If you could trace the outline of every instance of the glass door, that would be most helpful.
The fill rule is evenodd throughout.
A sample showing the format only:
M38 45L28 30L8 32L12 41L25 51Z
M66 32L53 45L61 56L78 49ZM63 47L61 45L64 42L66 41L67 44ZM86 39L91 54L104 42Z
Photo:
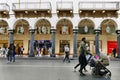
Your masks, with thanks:
M68 45L70 49L70 40L60 40L60 48L59 49L60 55L64 55L64 46L67 45Z

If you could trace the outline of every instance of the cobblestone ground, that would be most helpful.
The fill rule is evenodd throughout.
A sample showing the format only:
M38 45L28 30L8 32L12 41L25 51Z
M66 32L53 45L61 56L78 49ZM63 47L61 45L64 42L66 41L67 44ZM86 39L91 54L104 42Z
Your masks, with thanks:
M69 63L63 63L62 60L16 60L16 62L14 63L6 63L8 62L4 59L0 59L0 80L120 80L119 75L120 77L119 71L120 73L120 61L112 61L110 62L110 66L106 67L112 72L112 75L110 79L106 78L107 77L93 76L91 75L91 71L89 66L87 66L87 68L88 72L84 73L87 75L85 76L80 76L79 72L78 71L79 67L75 73L73 69L73 68L77 63L79 61L75 60L71 60L71 62Z

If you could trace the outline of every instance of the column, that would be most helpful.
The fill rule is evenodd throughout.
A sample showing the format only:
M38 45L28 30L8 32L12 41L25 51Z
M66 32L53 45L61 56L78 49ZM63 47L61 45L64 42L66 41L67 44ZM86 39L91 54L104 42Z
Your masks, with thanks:
M96 29L94 30L95 32L95 51L98 56L99 54L99 34L101 30L100 29Z
M77 57L77 35L78 29L73 29L73 58Z
M118 49L118 58L120 58L120 30L116 30L117 36Z
M56 29L51 29L51 34L52 42L51 40L52 44L52 53L51 57L55 57L55 41L56 43L55 37Z
M14 31L15 30L11 29L7 31L9 31L9 44L10 44L14 43Z
M34 35L35 29L29 29L30 33L30 40L29 51L28 55L29 54L28 56L30 57L34 57Z

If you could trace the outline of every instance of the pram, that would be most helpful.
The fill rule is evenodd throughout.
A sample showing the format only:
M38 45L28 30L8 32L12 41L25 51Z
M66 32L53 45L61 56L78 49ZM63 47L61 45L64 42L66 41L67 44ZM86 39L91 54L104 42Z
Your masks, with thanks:
M92 67L92 75L106 76L110 78L111 77L111 73L110 70L109 70L105 67L109 65L109 61L106 59L99 60L95 60L93 57L89 62L90 67Z

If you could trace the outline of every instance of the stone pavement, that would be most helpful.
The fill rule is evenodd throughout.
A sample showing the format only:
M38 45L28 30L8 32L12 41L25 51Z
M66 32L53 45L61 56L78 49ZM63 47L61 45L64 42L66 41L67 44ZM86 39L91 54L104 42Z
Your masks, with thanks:
M110 62L110 66L106 67L112 72L112 75L110 79L106 78L107 77L93 76L91 75L91 71L89 66L87 66L87 68L88 72L86 72L86 76L82 77L82 75L81 77L78 71L79 68L78 68L76 73L75 71L74 73L73 68L78 62L77 60L71 60L71 63L63 63L62 60L58 59L54 60L36 59L32 60L28 59L17 59L15 63L7 63L7 60L6 60L2 58L0 58L0 80L120 80L119 76L120 76L119 74L120 70L120 61L118 60L113 60Z

